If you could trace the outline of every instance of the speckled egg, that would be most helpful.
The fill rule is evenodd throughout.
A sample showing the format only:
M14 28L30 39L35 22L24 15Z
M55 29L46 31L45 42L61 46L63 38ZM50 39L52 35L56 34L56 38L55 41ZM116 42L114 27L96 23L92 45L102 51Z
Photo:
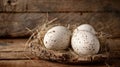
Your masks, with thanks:
M54 27L47 31L47 32L44 37L44 44L46 48L55 50L59 50L66 49L70 44L70 38L71 34L70 29L69 31L66 27L62 26L56 26Z
M77 54L82 55L92 55L98 53L98 52L100 48L100 44L98 38L93 34L87 31L76 31L78 32L74 32L71 40L71 44L73 49Z
M96 34L96 32L94 28L89 24L83 24L79 26L73 31L75 32L80 31L84 30L82 31L87 31L92 33L95 34Z

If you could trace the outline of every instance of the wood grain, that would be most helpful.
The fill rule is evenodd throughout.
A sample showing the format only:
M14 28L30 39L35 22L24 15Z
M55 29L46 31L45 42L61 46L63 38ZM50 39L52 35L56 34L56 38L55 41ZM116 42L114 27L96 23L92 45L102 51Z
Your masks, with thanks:
M31 34L26 28L32 29L36 27L38 24L41 25L45 22L41 21L46 19L45 15L46 16L47 14L45 13L49 13L49 17L48 19L50 20L54 18L58 18L58 21L55 22L66 24L77 24L88 23L92 25L96 28L97 31L102 31L106 33L114 35L113 36L113 38L120 38L120 22L119 24L120 19L119 2L119 0L101 0L103 1L97 0L98 1L92 0L93 1L85 0L59 0L39 0L0 0L0 20L0 32L0 36L15 37L21 37L30 36Z
M22 60L29 59L35 57L31 54L32 53L27 50L25 50L25 46L27 46L25 44L27 40L28 39L4 39L0 40L0 60Z
M17 13L19 14L10 13L6 14L7 13L1 13L0 16L1 17L0 20L0 31L2 31L0 34L0 36L14 36L12 37L20 36L24 36L31 35L28 33L32 33L31 32L27 30L27 28L32 29L36 27L40 22L41 24L41 22L45 15L44 14L32 13L24 13L26 14L19 13L21 14Z
M0 52L7 52L5 53L9 52L7 53L12 52L23 52L26 45L25 44L27 41L27 39L0 39Z
M89 12L94 11L92 12L96 11L94 12L99 11L97 12L101 11L106 12L118 11L120 10L119 7L120 6L119 3L120 1L118 0L96 0L98 1L94 0L90 0L92 1L86 0L1 0L0 3L1 1L0 6L3 8L0 8L0 11L3 12L81 12L81 11L85 12L83 11L87 12L85 11Z
M0 5L1 5L0 11L1 9L1 12L6 12L6 11L10 12L14 11L12 12L17 11L25 11L26 10L26 6L27 0L1 0L0 3L1 1Z
M120 22L119 24L120 18L120 14L118 13L83 13L85 14L77 13L48 13L48 18L46 17L47 15L47 13L0 13L0 31L3 31L1 32L0 32L0 36L8 36L15 37L26 36L32 34L25 28L34 29L37 25L41 25L40 26L44 24L46 22L42 21L47 19L50 20L51 20L55 18L59 18L53 23L59 23L63 25L67 25L68 24L73 25L77 25L78 27L78 25L87 23L92 25L96 30L97 31L101 31L107 33L105 34L110 34L114 36L112 37L116 37L119 38L120 36Z
M34 67L32 66L37 67L35 66L39 67L37 66L41 67L45 66L48 67L54 66L55 67L69 67L67 66L72 67L109 67L107 66L114 67L119 67L119 63L120 63L119 59L118 59L120 56L120 48L119 50L120 44L120 39L118 39L108 40L110 49L112 51L110 55L111 55L110 62L111 64L110 65L106 64L102 64L98 63L100 64L86 65L68 65L52 62L51 62L39 59L39 60L33 55L29 52L26 50L25 52L23 49L27 40L28 39L0 39L0 66L5 67L22 67L20 66L29 67ZM117 58L118 60L112 61L115 60L111 58ZM115 54L116 51L118 54Z
M0 60L29 60L33 58L34 58L36 57L32 55L31 52L23 51L12 51L14 52L8 51L3 51L1 52L0 50Z
M0 59L6 59L4 58L9 59L13 59L11 58L15 59L20 58L28 59L28 57L33 58L35 57L32 55L31 54L28 50L24 50L24 49L26 45L25 46L26 40L27 39L0 39ZM107 41L109 45L110 50L110 54L111 58L120 58L120 39L110 39L112 40L107 40Z
M0 66L5 67L45 67L43 66L48 67L119 67L120 65L119 66L120 60L119 59L117 60L113 60L112 59L111 64L106 64L108 63L104 64L94 64L80 65L71 65L63 64L52 62L50 62L42 60L1 60L0 62Z
M114 40L108 40L109 48L110 46L110 50L111 56L110 54L111 58L113 58L120 57L120 39L116 39Z
M45 61L41 60L3 60L1 61L0 62L0 66L5 67L108 67L104 64L98 64L88 65L90 64L86 65L71 65L63 64L52 62ZM110 67L114 67L119 66L117 65L119 64L114 62L114 65L110 65ZM116 61L116 62L120 62L120 61ZM112 64L113 64L113 63L112 62Z

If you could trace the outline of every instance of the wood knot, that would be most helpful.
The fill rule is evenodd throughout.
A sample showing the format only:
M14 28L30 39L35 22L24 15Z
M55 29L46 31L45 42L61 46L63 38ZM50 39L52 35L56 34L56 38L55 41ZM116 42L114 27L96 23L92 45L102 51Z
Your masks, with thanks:
M9 0L6 2L10 5L11 4L11 0Z
M7 3L8 5L12 5L13 6L17 4L17 2L15 0L14 2L10 0L8 0Z

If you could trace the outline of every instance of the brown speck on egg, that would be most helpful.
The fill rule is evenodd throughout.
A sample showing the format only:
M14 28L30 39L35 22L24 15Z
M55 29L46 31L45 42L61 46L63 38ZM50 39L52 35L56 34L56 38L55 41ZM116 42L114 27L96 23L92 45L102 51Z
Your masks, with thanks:
M53 41L56 42L56 40Z
M81 43L81 41L78 42Z
M85 48L84 46L83 48Z
M47 45L47 40L46 43Z
M92 48L94 48L93 45Z
M89 50L91 50L90 48Z
M87 39L87 34L86 37Z

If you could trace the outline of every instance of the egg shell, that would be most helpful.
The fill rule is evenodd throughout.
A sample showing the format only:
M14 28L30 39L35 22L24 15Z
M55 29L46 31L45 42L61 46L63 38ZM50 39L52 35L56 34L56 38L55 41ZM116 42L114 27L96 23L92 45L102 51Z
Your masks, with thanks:
M73 34L71 41L71 44L73 49L77 54L82 55L90 55L97 54L98 53L100 48L100 44L99 41L95 35L89 32L85 31L78 31L74 33Z
M47 31L47 32L44 37L44 44L46 48L56 50L60 50L68 48L68 47L70 44L70 38L71 34L70 29L69 31L66 27L62 26L56 26L54 27Z
M92 33L95 34L96 34L96 32L94 28L89 24L83 24L79 26L73 31L75 32L80 31L84 30L82 31L87 31Z

